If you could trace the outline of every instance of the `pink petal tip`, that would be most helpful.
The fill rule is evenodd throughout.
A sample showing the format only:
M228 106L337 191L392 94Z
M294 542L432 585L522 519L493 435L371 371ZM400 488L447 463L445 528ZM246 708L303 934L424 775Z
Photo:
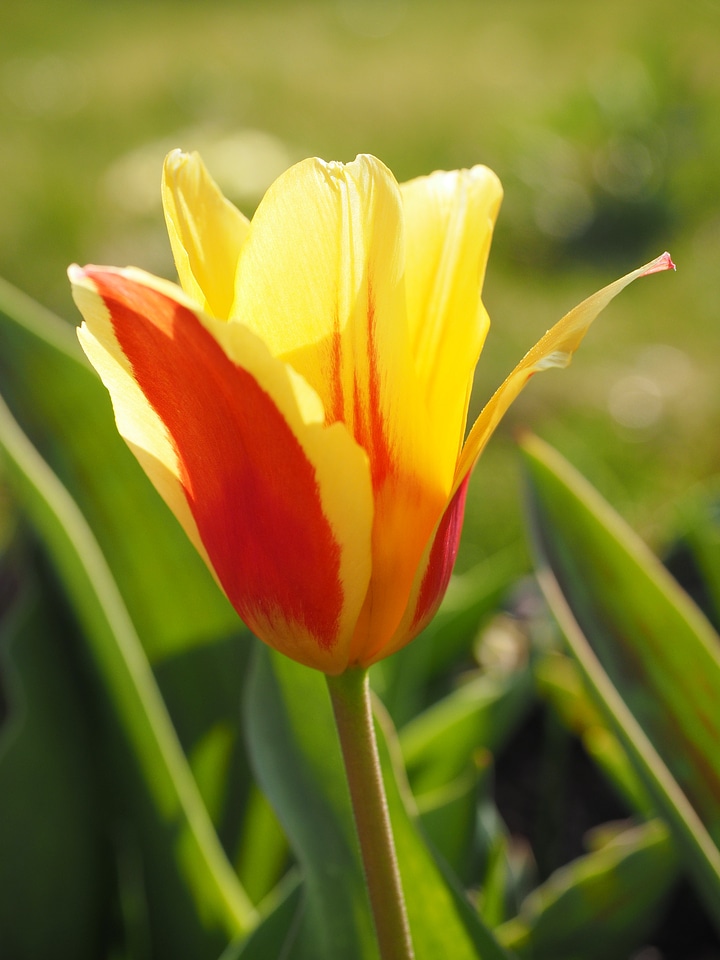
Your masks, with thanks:
M78 283L82 280L85 275L85 269L74 263L68 267L67 273L71 282Z
M660 256L658 257L650 263L647 266L639 276L646 276L651 274L668 270L677 270L676 266L672 260L669 252L665 252Z

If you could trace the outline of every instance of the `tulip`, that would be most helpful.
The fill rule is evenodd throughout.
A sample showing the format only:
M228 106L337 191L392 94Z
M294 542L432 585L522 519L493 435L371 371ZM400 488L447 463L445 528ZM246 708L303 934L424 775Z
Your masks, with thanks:
M534 371L567 364L596 314L635 277L672 267L667 254L599 291L570 312L535 345L496 392L465 437L473 373L490 323L479 296L502 187L488 168L436 173L399 186L388 169L371 155L345 165L310 159L293 166L271 186L250 222L224 198L197 155L173 151L166 160L161 193L180 286L134 268L72 267L69 274L84 322L79 332L82 346L110 392L119 431L204 558L239 615L260 638L289 657L331 675L368 666L403 647L429 623L443 596L456 558L470 473L498 422Z

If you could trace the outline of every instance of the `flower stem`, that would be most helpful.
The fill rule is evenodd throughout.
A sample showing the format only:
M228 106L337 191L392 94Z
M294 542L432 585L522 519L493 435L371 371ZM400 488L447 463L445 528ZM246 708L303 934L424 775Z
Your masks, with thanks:
M415 960L380 764L373 720L367 669L349 669L339 676L326 676L344 761L379 947L382 960Z

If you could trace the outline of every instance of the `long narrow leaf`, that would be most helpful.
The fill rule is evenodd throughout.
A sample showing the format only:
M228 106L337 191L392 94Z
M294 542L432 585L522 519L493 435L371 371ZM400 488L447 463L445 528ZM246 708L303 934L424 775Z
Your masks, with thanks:
M19 499L48 550L82 626L98 670L144 776L157 816L174 830L177 863L203 924L228 939L250 929L255 915L224 854L198 792L139 641L103 555L76 504L21 431L4 403L0 400L0 442L6 472Z
M553 450L534 437L522 443L528 475L531 523L541 586L585 676L628 753L685 850L688 867L695 873L698 889L720 924L720 656L720 640L706 619L647 548L577 472Z
M388 803L408 907L408 912L415 939L417 960L435 960L440 957L451 957L455 960L509 960L507 955L471 905L458 881L428 847L420 830L409 786L405 776L399 742L390 720L380 704L375 704L376 722L381 760L388 798Z

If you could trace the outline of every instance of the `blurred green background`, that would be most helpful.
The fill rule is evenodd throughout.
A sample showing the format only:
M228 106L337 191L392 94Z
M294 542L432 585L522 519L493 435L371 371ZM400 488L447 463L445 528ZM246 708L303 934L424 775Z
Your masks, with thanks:
M661 0L594 4L555 0L443 0L251 0L191 2L108 0L24 0L0 10L0 274L75 323L64 270L70 261L138 265L162 275L174 275L158 198L162 158L170 148L198 149L225 192L249 215L272 178L307 154L349 161L359 152L376 153L402 180L436 169L487 163L501 176L506 192L486 281L486 301L494 324L476 375L475 411L546 328L591 291L669 248L680 269L633 285L602 317L570 370L536 379L514 408L476 473L459 564L461 568L521 538L513 428L535 428L576 463L646 537L658 544L682 523L682 503L719 468L720 382L717 357L720 236L720 1L702 0L684 6Z

